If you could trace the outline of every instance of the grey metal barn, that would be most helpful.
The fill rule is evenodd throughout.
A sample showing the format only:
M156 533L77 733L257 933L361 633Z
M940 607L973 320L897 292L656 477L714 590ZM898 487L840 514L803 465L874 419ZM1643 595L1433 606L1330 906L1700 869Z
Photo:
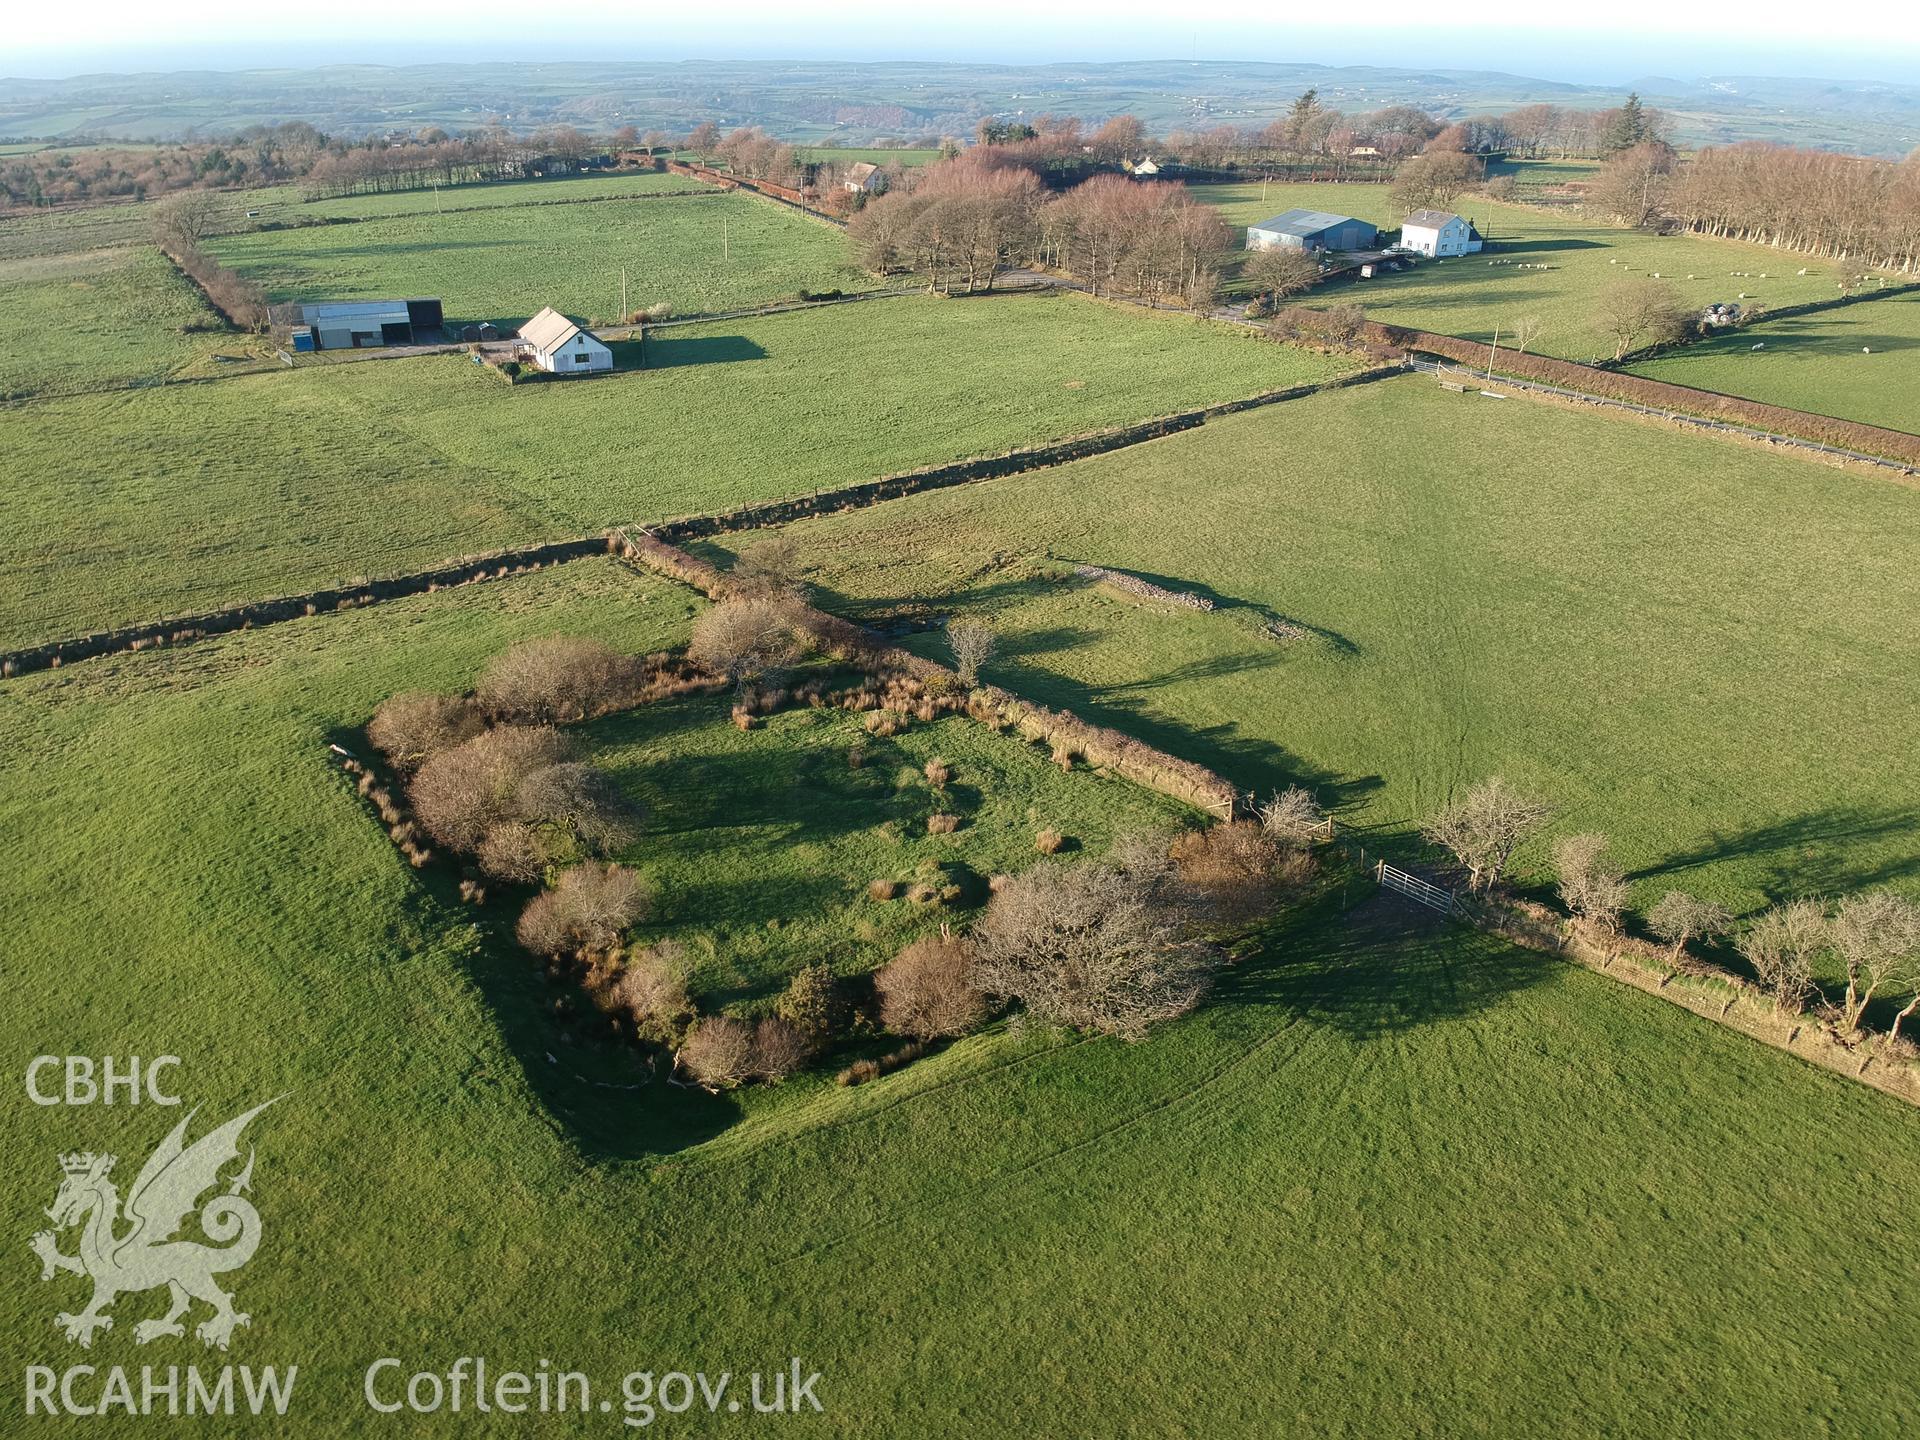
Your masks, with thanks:
M324 350L401 345L436 339L443 322L442 303L436 298L351 302L317 302L300 306L301 323L311 328L317 347Z
M1294 209L1248 228L1246 249L1291 248L1308 251L1327 250L1367 250L1377 244L1378 230L1371 223L1352 217L1304 209Z

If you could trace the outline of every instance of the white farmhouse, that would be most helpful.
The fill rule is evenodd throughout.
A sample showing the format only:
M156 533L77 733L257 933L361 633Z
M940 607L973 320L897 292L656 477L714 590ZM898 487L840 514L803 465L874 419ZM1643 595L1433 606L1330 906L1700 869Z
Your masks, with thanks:
M542 310L519 328L519 338L534 364L539 368L555 375L579 375L610 371L613 367L612 353L604 343L567 317L549 307Z
M1482 239L1471 223L1454 213L1421 208L1409 214L1403 223L1399 245L1400 249L1431 257L1456 256L1479 252L1482 248Z

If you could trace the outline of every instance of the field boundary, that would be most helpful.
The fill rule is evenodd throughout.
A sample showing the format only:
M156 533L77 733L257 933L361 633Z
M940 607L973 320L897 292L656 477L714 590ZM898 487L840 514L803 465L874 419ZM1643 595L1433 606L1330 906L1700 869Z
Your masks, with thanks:
M424 570L369 579L192 614L173 616L0 651L0 679L111 654L176 644L333 610L348 609L606 553L616 545L615 537L638 522L589 535L551 541L447 561ZM685 540L858 508L935 489L1050 468L1197 427L1205 420L1403 373L1400 366L1360 371L1315 384L1285 388L1050 444L860 482L783 501L756 502L732 511L667 519L645 527L654 533Z
M334 611L362 608L379 602L508 576L607 552L612 544L606 535L552 541L472 556L408 574L371 579L241 604L212 611L166 618L0 652L0 677L9 677L112 654L177 645L212 636Z
M1154 418L1131 425L988 457L979 457L873 479L784 500L755 502L727 511L666 519L646 526L653 533L673 541L705 538L732 531L755 529L860 508L933 490L1054 468L1200 427L1209 420L1403 374L1402 366L1385 366Z
M966 694L965 714L996 729L1013 729L1027 739L1118 774L1133 783L1195 807L1221 820L1231 820L1247 798L1229 781L1208 768L1156 748L1117 730L1093 724L1071 711L1050 709L993 685L964 686L955 670L892 644L869 628L798 600L785 608L793 621L825 654ZM615 556L638 568L691 588L715 600L726 598L731 586L726 573L661 538L658 532L629 526L610 538Z
M1740 334L1759 329L1777 320L1790 319L1882 300L1893 300L1920 291L1920 279L1855 294L1756 311L1750 320L1744 318L1730 333ZM1632 373L1631 366L1681 354L1724 337L1729 331L1719 330L1696 335L1678 342L1631 351L1619 361L1606 360L1589 368L1616 373Z
M1510 389L1532 397L1614 409L1698 431L1774 447L1786 447L1837 460L1866 465L1892 472L1904 480L1920 475L1920 471L1902 462L1795 437L1567 388L1505 375L1496 364L1492 381L1487 380L1484 373L1465 368L1449 371L1443 362L1414 362L1414 369L1437 376L1445 387L1465 393L1490 384Z
M1373 341L1450 360L1483 374L1489 365L1495 374L1516 384L1528 384L1695 425L1708 430L1738 433L1913 473L1920 464L1920 436L1660 381L1622 371L1606 370L1545 356L1493 353L1489 344L1369 321L1361 326L1363 336ZM1873 449L1852 448L1866 443Z
M1812 1014L1779 1015L1761 990L1741 977L1683 955L1676 961L1646 942L1629 937L1614 937L1610 945L1598 945L1572 921L1544 903L1517 901L1492 908L1481 917L1480 926L1519 946L1553 955L1682 1008L1703 1019L1790 1054L1837 1075L1920 1107L1920 1066L1891 1049L1883 1033L1862 1029L1850 1044Z

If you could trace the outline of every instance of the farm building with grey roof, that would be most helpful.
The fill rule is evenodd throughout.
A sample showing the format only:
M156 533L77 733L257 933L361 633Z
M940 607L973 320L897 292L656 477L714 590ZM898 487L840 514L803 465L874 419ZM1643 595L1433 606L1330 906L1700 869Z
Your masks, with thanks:
M1374 246L1378 237L1377 228L1368 222L1352 217L1306 209L1294 209L1248 228L1246 249L1287 248L1306 250L1361 250Z

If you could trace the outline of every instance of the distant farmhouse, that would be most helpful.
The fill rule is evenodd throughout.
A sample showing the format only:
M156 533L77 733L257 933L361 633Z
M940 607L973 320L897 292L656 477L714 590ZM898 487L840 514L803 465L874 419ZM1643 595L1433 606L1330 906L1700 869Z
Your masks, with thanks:
M1477 253L1482 249L1483 240L1471 223L1454 213L1430 209L1420 209L1409 214L1403 223L1399 245L1401 249L1430 257L1444 257Z
M286 327L294 351L363 348L438 342L443 321L442 305L439 299L419 298L404 300L345 302L320 302L277 307L270 318Z
M1154 177L1160 173L1160 168L1155 160L1149 155L1136 162L1132 161L1123 162L1123 169L1136 177Z
M848 168L844 182L844 189L854 193L877 194L885 192L888 187L887 175L877 165L861 161Z
M569 318L547 306L519 328L519 338L532 363L540 369L556 375L581 375L610 371L613 367L612 353L604 343Z
M1304 209L1294 209L1248 228L1246 249L1291 248L1310 252L1324 250L1344 251L1368 249L1376 243L1379 231L1371 223L1351 217Z

